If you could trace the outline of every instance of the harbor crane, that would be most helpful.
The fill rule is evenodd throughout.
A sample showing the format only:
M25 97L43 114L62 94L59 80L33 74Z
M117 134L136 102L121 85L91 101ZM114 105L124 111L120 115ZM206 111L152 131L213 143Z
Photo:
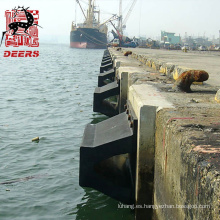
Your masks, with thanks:
M122 24L122 28L125 29L126 27L126 23L128 19L129 18L132 11L137 1L138 0L134 0L132 3L132 4L127 14L123 20Z
M118 24L118 29L122 35L123 31L123 29L127 28L126 27L126 23L129 18L132 11L137 1L138 0L133 0L133 1L129 9L127 14L123 20L122 11L122 0L120 0L119 5L119 9Z

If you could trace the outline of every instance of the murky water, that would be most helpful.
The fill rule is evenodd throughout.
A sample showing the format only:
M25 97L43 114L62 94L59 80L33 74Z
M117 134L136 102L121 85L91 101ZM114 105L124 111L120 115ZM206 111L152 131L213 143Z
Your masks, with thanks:
M1 47L0 70L0 182L5 184L0 184L0 219L29 219L78 219L82 220L105 219L135 219L131 210L118 208L118 202L92 189L87 188L83 189L79 185L79 149L85 125L93 120L101 120L103 116L92 112L93 93L97 83L100 65L104 50L86 50L72 49L67 45L39 45L40 56L36 58L2 58L5 47ZM40 136L40 142L31 142L32 138Z

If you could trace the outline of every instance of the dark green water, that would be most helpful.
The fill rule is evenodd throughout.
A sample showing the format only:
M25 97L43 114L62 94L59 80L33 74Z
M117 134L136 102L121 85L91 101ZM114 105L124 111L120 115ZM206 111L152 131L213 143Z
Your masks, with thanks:
M97 83L100 65L104 50L86 50L72 49L67 45L40 45L40 56L36 58L0 58L0 182L10 184L0 184L0 220L9 219L31 220L38 219L76 219L80 220L115 219L135 219L130 209L124 209L118 208L118 202L92 189L79 187L79 149L85 125L93 120L101 120L103 116L92 113L93 93ZM37 135L41 140L37 143L31 141ZM4 47L2 47L0 52L3 56Z

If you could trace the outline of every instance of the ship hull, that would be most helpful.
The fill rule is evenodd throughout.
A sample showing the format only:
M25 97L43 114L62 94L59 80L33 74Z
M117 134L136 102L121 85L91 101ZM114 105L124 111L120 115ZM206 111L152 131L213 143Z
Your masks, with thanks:
M99 32L99 30L98 29L90 28L77 28L77 29L70 32L70 47L75 48L80 48L99 49L105 49L107 46L107 37L105 33Z

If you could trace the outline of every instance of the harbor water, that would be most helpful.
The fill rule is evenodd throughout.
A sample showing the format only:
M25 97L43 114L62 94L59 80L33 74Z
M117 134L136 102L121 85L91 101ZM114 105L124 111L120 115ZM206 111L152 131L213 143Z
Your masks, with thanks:
M134 212L129 208L120 208L120 203L95 190L88 188L80 188L79 183L79 149L86 124L91 122L106 119L101 115L93 112L93 93L97 83L100 65L104 50L73 49L66 45L43 45L39 46L40 56L36 58L3 58L4 47L1 47L0 70L0 193L0 220L34 220L59 219L63 220L70 219L86 220L113 219L124 219L129 220L134 219ZM39 142L32 142L33 138L39 136Z

